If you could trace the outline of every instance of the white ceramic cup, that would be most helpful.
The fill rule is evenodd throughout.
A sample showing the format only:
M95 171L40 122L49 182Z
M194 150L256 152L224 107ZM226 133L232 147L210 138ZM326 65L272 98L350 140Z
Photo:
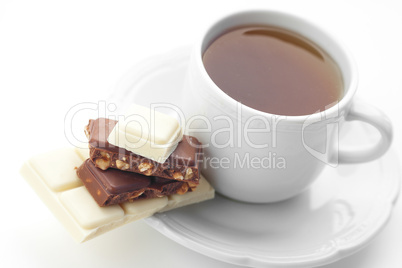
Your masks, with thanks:
M184 110L187 122L186 126L188 134L195 136L204 144L205 159L203 173L219 193L230 198L242 201L260 203L281 201L297 195L307 188L319 175L323 168L327 165L335 166L339 163L356 163L374 160L387 151L392 141L392 125L384 114L372 106L353 99L357 86L358 75L354 61L348 51L338 40L315 24L291 14L274 11L258 11L240 12L227 16L210 26L195 45L191 55L184 87ZM344 96L340 102L324 111L305 116L283 116L266 113L241 104L226 94L211 80L204 67L202 59L203 53L210 44L225 31L243 25L268 25L282 27L300 34L317 44L333 58L340 68L344 84ZM376 143L356 149L338 149L338 133L343 121L358 120L363 121L377 128L382 138Z

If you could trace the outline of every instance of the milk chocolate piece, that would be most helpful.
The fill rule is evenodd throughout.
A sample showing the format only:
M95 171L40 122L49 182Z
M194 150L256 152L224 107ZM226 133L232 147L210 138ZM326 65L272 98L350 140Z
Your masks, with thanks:
M189 189L191 190L186 182L172 180L151 176L147 176L131 172L126 172L116 169L102 170L98 168L88 159L77 169L77 174L87 189L99 206L108 206L121 203L127 201L132 201L140 199L144 199L155 198L178 193L182 194L186 193Z
M147 176L155 176L170 179L188 182L191 187L195 187L198 183L200 175L199 167L203 158L201 144L195 137L184 135L182 140L177 147L169 157L163 164L153 161L111 144L107 140L108 136L116 124L116 120L101 118L94 120L90 120L88 125L86 126L85 131L89 141L90 157L95 166L103 170L113 168L143 174Z

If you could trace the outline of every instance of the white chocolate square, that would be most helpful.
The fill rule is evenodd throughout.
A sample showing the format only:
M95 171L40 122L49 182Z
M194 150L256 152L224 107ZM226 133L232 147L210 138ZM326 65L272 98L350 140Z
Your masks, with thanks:
M182 139L183 135L182 129L177 119L169 115L138 105L132 105L128 110L123 118L120 119L109 135L108 140L109 143L160 163L164 163L169 156L176 148L178 144Z
M76 187L82 185L82 183L76 174L76 170L83 162L79 156L70 148L63 148L54 151L41 154L30 160L31 164L48 186L54 191L62 191Z
M70 213L77 221L83 228L89 229L97 227L103 225L108 224L124 217L124 211L119 205L115 205L106 207L100 207L95 201L83 185L77 188L66 191L60 194L60 200Z
M139 218L143 218L148 217L159 211L161 209L165 207L168 203L168 196L163 196L165 197L153 198L154 199L137 200L133 202L126 202L121 204L121 206L124 210L126 214L130 215L134 215L138 217Z
M88 144L84 144L86 145L81 145L77 147L75 147L75 151L82 160L83 161L84 161L90 157L89 152L90 152L88 146Z

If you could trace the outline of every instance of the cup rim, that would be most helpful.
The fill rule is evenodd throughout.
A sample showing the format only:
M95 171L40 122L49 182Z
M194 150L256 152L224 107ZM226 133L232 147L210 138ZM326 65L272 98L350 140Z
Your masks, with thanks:
M230 13L209 24L204 30L197 41L195 47L195 53L197 53L195 59L197 64L200 68L202 78L207 82L209 87L217 94L231 105L238 105L240 104L244 112L260 116L270 117L274 116L285 117L287 121L302 123L307 120L315 121L319 121L323 118L336 118L340 116L342 111L350 104L357 89L358 81L358 75L356 63L350 51L341 40L328 30L321 27L315 23L299 15L286 11L270 9L249 9ZM228 95L215 84L208 74L202 60L202 46L207 35L212 29L224 21L232 17L249 14L257 14L255 13L273 14L298 20L312 28L314 28L327 37L331 42L337 46L344 55L349 67L350 77L350 82L348 86L344 85L345 94L339 102L327 109L316 113L304 115L283 115L264 112L241 103ZM344 70L340 67L338 62L334 59L341 71L342 75L344 74Z

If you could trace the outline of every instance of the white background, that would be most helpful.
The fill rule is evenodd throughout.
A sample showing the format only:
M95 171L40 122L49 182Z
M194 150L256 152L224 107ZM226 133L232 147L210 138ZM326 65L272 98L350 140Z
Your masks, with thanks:
M256 1L252 0L244 1L128 1L74 0L66 1L22 0L8 1L0 0L0 40L1 140L0 161L2 170L0 190L1 217L0 222L0 267L7 267L111 267L123 266L146 267L233 267L231 265L214 260L187 249L164 237L141 221L129 225L80 246L75 243L18 174L18 170L24 160L37 153L68 145L64 132L64 117L71 107L82 102L97 102L108 96L115 84L124 73L137 62L149 56L165 52L184 45L192 45L205 25L225 14L239 9L270 8L287 10L308 18L335 33L347 44L354 54L360 70L360 83L358 96L382 109L393 121L395 129L394 149L402 156L401 136L402 132L401 108L402 72L402 5L399 0L363 1ZM325 267L352 267L356 268L399 267L402 263L402 205L399 201L388 225L370 246L350 257ZM107 245L103 241L114 242Z

